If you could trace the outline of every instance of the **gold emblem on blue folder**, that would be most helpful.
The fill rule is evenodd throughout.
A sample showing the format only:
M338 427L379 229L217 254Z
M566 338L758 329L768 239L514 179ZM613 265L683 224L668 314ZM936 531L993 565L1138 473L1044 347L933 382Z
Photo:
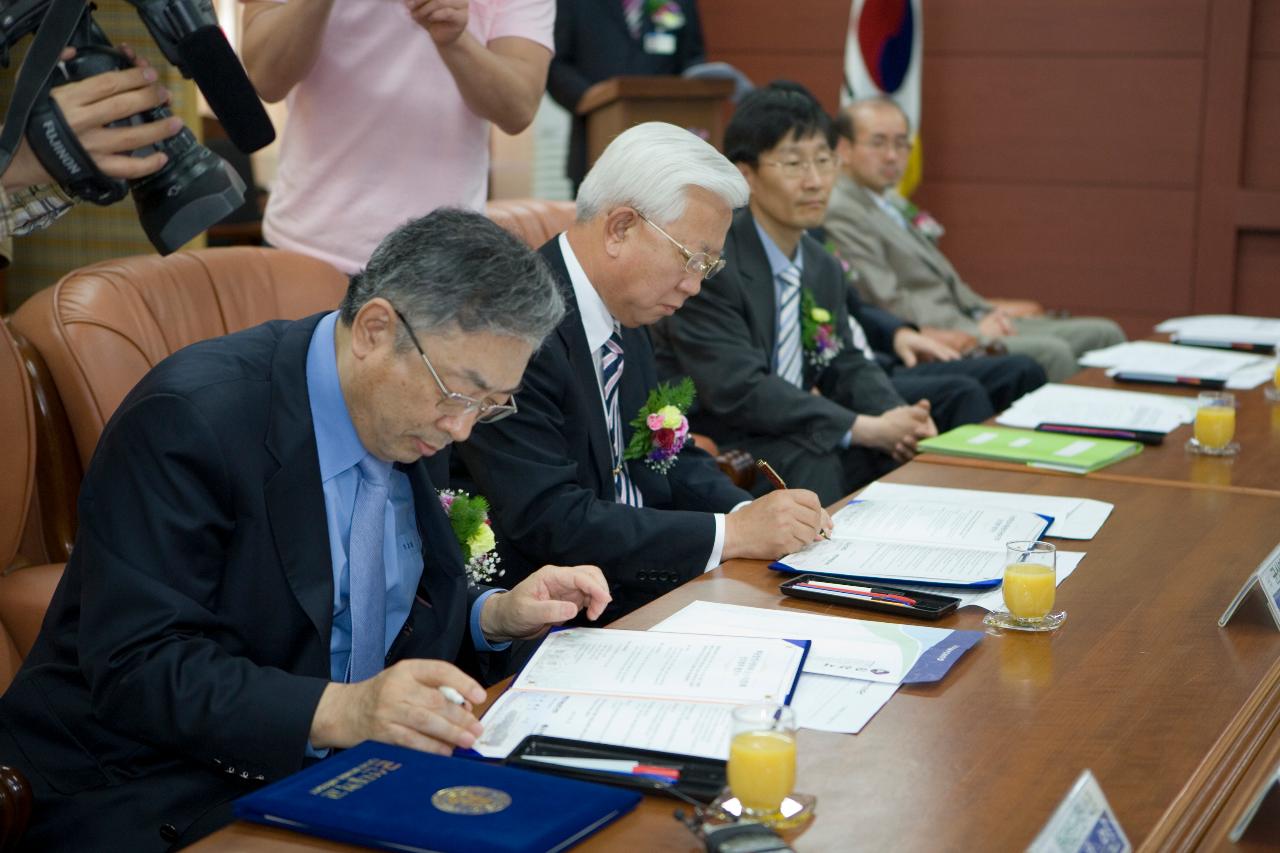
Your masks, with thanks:
M441 811L452 814L469 815L493 814L505 810L512 802L510 795L498 789L480 786L457 786L436 790L431 799L432 805Z

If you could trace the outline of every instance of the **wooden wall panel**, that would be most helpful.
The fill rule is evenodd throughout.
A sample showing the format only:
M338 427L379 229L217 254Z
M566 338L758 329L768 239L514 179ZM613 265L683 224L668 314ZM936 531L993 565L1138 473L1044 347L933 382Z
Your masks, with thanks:
M1195 59L992 57L961 57L928 53L926 57L922 128L927 162L926 181L937 178L1013 182L1068 183L1192 187L1199 150L1198 112L1202 95L1201 62Z
M781 14L776 2L768 0L702 0L699 5L709 59L728 62L738 67L758 85L780 78L793 80L808 87L829 111L837 108L843 71L844 49L851 5L849 0L808 0L792 4Z
M1243 172L1243 185L1251 189L1280 190L1280 110L1275 107L1280 104L1280 55L1273 59L1254 59L1250 66L1250 82L1247 112L1249 117L1246 133Z
M835 56L777 53L763 54L751 53L724 52L713 56L717 60L728 62L739 68L759 86L776 79L788 79L802 84L814 94L829 112L837 109L839 102L839 84L832 84L833 75L842 74L842 57Z
M1261 232L1245 231L1240 234L1238 240L1237 279L1234 310L1239 314L1280 317L1280 232Z
M1280 4L1274 0L1255 0L1253 7L1252 38L1252 55L1256 57L1262 55L1280 56Z
M1051 307L1068 309L1077 314L1107 314L1117 319L1140 318L1147 324L1133 327L1131 333L1150 333L1150 322L1189 309L1191 293L1191 256L1194 232L1195 195L1190 191L1096 187L999 186L988 182L931 182L919 199L948 229L940 244L969 284L986 296L1033 296Z
M1067 2L1028 2L1024 0L949 0L925 4L925 54L964 53L987 55L1029 55L1066 54L1075 55L1118 54L1133 56L1185 53L1199 54L1203 47L1207 0L1071 0Z
M722 52L760 52L806 54L819 53L836 53L842 60L851 6L850 0L807 0L791 3L782 11L775 0L700 0L699 9L708 55L719 60Z

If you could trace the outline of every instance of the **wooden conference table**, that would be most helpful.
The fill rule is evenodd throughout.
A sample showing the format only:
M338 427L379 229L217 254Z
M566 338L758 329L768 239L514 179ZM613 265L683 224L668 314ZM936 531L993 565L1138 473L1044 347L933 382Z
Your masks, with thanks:
M1240 779L1262 773L1261 764L1280 755L1280 636L1254 596L1225 630L1216 621L1244 579L1277 543L1280 496L1205 489L1161 488L1142 483L912 462L886 478L889 482L1076 496L1111 501L1117 507L1096 538L1087 542L1057 541L1064 550L1086 550L1089 555L1059 590L1059 603L1070 614L1063 628L1050 636L1013 633L986 636L938 685L903 687L858 736L801 730L798 789L818 795L817 819L792 842L799 851L851 850L1021 850L1032 840L1083 769L1091 768L1131 841L1145 850L1215 846L1247 797ZM619 621L616 627L645 629L696 599L877 619L873 613L784 598L776 592L780 577L757 561L733 561ZM583 851L701 850L700 844L671 817L675 801L648 796L636 811L586 841ZM355 848L239 822L193 846L194 851L350 850ZM938 625L981 630L982 611L967 607Z
M1245 391L1234 391L1238 404L1236 437L1242 448L1238 456L1227 458L1202 456L1185 451L1185 443L1192 435L1192 425L1183 425L1169 434L1161 445L1144 447L1138 455L1114 464L1086 476L1090 478L1156 483L1189 487L1229 489L1242 492L1280 492L1280 405L1266 400L1264 386ZM1106 376L1103 370L1094 368L1081 371L1066 384L1195 397L1199 389L1175 386L1118 383ZM1020 470L1020 465L927 454L920 460L935 463Z

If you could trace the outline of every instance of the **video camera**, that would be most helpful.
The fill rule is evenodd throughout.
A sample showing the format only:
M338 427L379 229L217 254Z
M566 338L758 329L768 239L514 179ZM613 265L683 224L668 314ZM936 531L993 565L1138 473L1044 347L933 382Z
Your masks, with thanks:
M131 65L92 18L93 5L85 0L0 0L0 65L8 66L11 45L33 32L37 34L19 72L0 138L0 173L7 167L24 134L40 163L70 195L101 205L113 204L132 190L141 223L152 244L163 254L169 254L243 204L245 185L237 173L219 156L198 142L188 128L140 153L163 150L168 158L162 170L141 179L125 181L102 174L84 149L50 95L51 88ZM235 145L247 154L274 140L274 129L243 69L217 23L210 0L126 0L134 6L165 57L187 78L193 78ZM139 124L166 118L172 113L163 105L116 124ZM61 63L59 55L68 44L76 49L74 58Z

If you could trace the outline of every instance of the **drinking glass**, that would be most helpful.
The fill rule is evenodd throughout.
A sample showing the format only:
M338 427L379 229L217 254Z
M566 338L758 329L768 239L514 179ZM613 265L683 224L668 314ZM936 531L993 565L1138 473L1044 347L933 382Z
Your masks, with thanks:
M1272 402L1280 402L1280 360L1278 360L1274 369L1273 380L1271 384L1266 387L1265 394L1266 398Z
M1002 595L1006 610L993 611L984 619L984 623L997 627L1034 631L1048 631L1056 629L1066 617L1065 611L1054 611L1056 591L1056 547L1051 543L1043 541L1013 541L1006 544L1006 560L1002 583Z
M785 705L766 703L741 706L733 711L732 735L727 773L730 791L740 801L744 817L767 821L781 817L781 808L784 800L793 791L796 774L796 725L794 711Z
M1227 392L1216 391L1202 393L1198 396L1194 427L1194 437L1188 441L1187 448L1193 452L1214 456L1229 456L1237 454L1241 446L1233 440L1235 430L1236 412L1235 396Z

